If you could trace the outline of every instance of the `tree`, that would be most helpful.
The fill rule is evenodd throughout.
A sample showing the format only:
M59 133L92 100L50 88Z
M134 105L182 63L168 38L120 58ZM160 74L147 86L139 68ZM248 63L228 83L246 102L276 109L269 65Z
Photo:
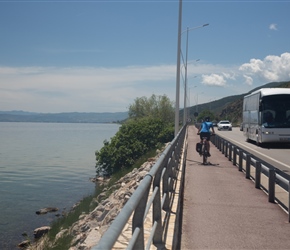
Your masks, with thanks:
M210 112L212 111L206 110L204 110L198 115L197 120L199 123L202 119L203 121L206 117L210 117L211 122L212 121L215 120L215 116L214 113Z
M129 118L134 119L138 119L144 117L152 117L163 120L164 122L173 123L174 121L174 114L175 116L173 102L171 102L169 98L165 95L161 96L157 96L153 94L150 98L143 97L139 98L136 98L134 103L133 104L129 106Z
M98 175L110 175L122 169L131 167L135 162L135 161L150 150L156 148L158 144L171 141L174 137L174 110L172 102L165 96L158 96L152 95L148 100L146 97L136 98L134 104L130 105L129 112L129 119L121 126L119 130L111 140L110 142L104 140L104 146L98 151L96 151L96 169Z

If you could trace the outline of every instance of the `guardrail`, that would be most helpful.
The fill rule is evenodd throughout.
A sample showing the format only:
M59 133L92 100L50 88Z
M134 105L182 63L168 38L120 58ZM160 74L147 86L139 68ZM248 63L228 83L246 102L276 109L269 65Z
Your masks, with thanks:
M185 167L185 156L182 161L181 158L182 152L187 150L187 144L185 139L187 130L185 125L172 142L167 147L149 172L144 178L108 229L104 234L97 245L92 248L93 250L102 249L100 250L113 249L127 222L132 218L132 233L126 244L126 249L150 249L152 244L159 248L165 248L165 240L167 235L166 231L168 228L168 216L171 210L172 202L174 195L175 186L179 169ZM151 217L152 223L150 230L146 228L146 232L151 232L150 235L145 237L145 227L144 222L146 217L151 209L152 211ZM172 243L174 250L178 244L178 239L174 239ZM165 212L165 217L161 214Z
M211 141L229 160L233 162L233 165L237 166L239 171L245 172L245 177L254 181L255 183L255 188L261 189L265 191L268 195L268 201L274 203L278 203L288 214L288 220L290 223L290 215L289 211L290 205L290 176L284 172L280 170L274 166L266 162L251 154L245 150L235 145L229 141L223 138L216 134L217 136L211 137Z

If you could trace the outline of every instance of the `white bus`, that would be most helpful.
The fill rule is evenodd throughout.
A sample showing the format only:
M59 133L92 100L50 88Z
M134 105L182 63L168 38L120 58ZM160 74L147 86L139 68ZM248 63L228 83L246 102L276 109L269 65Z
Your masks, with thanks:
M290 88L262 88L244 97L243 104L243 133L247 140L251 140L256 142L257 144L261 144L271 142L283 142L290 143Z

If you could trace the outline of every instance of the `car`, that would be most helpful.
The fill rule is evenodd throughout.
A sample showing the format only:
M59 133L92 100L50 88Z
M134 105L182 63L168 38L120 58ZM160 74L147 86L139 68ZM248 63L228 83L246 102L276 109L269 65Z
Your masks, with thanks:
M218 131L219 130L227 130L231 131L232 129L232 124L227 120L223 120L221 121L217 124Z
M214 127L217 127L217 123L218 122L214 121L212 123Z

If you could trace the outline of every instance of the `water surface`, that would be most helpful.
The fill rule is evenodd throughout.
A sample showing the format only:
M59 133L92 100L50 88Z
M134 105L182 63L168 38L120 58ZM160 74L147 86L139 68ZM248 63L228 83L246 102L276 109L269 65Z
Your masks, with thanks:
M27 232L29 237L33 237L33 230L38 227L49 224L55 218L55 214L40 215L36 215L36 211L45 207L56 207L60 209L60 212L68 210L78 201L82 199L83 197L93 193L95 185L88 180L95 175L95 151L100 149L103 145L104 139L108 140L119 130L119 125L113 124L69 123L0 123L0 237L0 249L17 249L16 245L26 238L22 236L22 232Z

